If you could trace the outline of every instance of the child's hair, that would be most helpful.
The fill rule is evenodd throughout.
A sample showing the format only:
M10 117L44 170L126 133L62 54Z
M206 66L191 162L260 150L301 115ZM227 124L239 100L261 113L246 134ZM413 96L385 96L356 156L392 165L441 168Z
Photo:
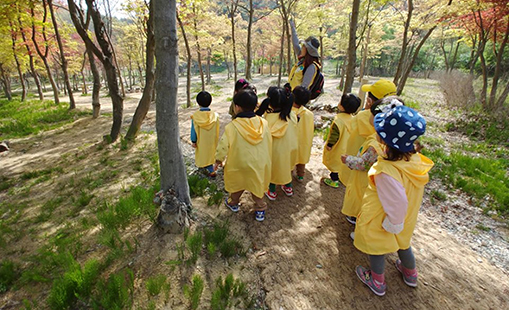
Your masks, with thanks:
M242 78L238 80L237 80L234 87L234 92L236 93L240 91L241 89L245 89L250 84L246 79Z
M374 101L380 100L378 98L374 96L371 92L368 92L368 97L370 98Z
M300 106L304 106L309 102L311 93L306 87L298 86L297 86L293 89L293 93L295 100L295 104L299 105Z
M392 109L396 107L401 105L405 105L404 101L399 97L395 96L390 96L378 100L374 102L372 106L371 105L370 110L373 116L375 116L380 113L385 112L387 112Z
M258 111L263 114L270 106L274 113L279 113L280 119L286 121L289 117L293 103L294 97L290 90L279 87L271 86L267 91L267 97L262 103Z
M341 98L340 104L344 109L345 113L351 114L356 112L360 106L361 102L360 98L355 95L350 93L351 94L343 94Z
M209 107L212 101L212 97L211 94L206 91L202 91L198 93L196 97L196 100L199 106L204 107Z
M234 104L242 108L242 111L247 112L253 111L256 107L258 102L258 98L256 94L253 90L249 89L245 89L247 90L242 90L240 91L235 95L233 100Z

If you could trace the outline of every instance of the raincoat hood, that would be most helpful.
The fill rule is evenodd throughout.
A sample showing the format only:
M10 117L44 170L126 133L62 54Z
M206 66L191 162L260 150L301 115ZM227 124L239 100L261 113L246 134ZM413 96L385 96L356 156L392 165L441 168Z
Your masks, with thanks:
M193 119L195 125L206 130L209 130L213 128L216 124L217 119L218 117L217 113L210 111L199 111L195 113L190 117Z
M358 130L360 136L365 137L365 138L371 135L376 133L374 126L370 123L371 112L368 108L368 110L363 110L358 113L354 118L354 121L356 121Z
M289 123L288 121L284 121L279 118L279 115L277 115L278 119L274 122L273 123L269 123L269 127L271 132L272 137L276 138L280 138L284 136L288 128Z
M251 145L255 145L260 143L263 139L263 125L262 118L258 116L247 118L237 118L232 121L232 123L244 139L250 143Z
M425 185L429 181L429 177L428 173L434 164L432 160L425 156L419 153L413 155L409 161L402 160L398 161L398 168L402 174L406 175L407 178L417 187L421 187Z

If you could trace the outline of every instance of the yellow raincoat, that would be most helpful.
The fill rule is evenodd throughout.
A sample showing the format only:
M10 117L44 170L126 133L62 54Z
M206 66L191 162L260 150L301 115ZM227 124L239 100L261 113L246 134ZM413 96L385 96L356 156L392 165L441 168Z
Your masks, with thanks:
M351 132L348 141L349 146L353 149L357 151L363 144L366 138L372 134L376 133L373 125L370 122L371 112L368 108L367 110L362 110L357 113L352 119L351 124ZM347 154L350 155L356 155L354 154Z
M297 127L298 145L298 154L296 164L307 164L310 159L312 145L314 134L314 117L312 112L303 106L297 108L292 106L292 110L297 117L298 121Z
M338 127L340 135L338 140L329 152L324 146L323 157L323 164L332 172L338 172L340 181L343 185L347 185L348 178L351 170L341 161L341 155L347 154L351 155L356 154L357 150L352 150L352 147L348 143L351 130L351 126L352 115L347 113L340 113L336 115L333 123ZM328 140L330 135L330 130L329 133L326 140Z
M272 164L271 177L270 183L282 185L290 183L292 179L291 173L296 163L298 152L297 121L295 113L291 112L290 117L287 121L281 120L278 113L268 113L264 115L269 125L273 140Z
M348 182L346 187L342 210L342 213L348 216L357 217L360 211L362 203L362 199L366 190L368 183L368 170L363 171L361 170L351 170ZM369 147L373 147L379 156L384 155L381 144L376 139L377 134L375 133L367 137L361 147L357 155L360 157L367 151Z
M355 233L354 246L361 251L367 254L374 255L381 255L394 252L401 249L408 249L410 246L411 238L416 225L418 212L422 202L424 187L429 180L428 172L433 167L433 162L428 158L421 154L417 153L412 155L409 161L402 160L396 161L388 161L380 157L368 172L368 187L364 196L360 213L357 218ZM393 234L384 230L382 223L386 215L378 197L377 189L374 180L374 176L381 173L384 173L392 177L403 185L408 199L408 207L404 223L404 229L398 234Z
M193 120L195 130L197 137L197 147L195 151L195 163L197 167L205 167L215 163L215 151L217 147L219 138L219 127L220 127L218 115L217 113L210 111L196 111L191 117Z
M248 118L236 118L225 127L225 131L218 145L216 153L216 159L223 161L226 156L226 161L224 165L224 176L225 188L227 192L234 193L243 190L247 190L257 197L262 198L269 185L271 169L272 143L272 137L268 126L267 121L258 116Z

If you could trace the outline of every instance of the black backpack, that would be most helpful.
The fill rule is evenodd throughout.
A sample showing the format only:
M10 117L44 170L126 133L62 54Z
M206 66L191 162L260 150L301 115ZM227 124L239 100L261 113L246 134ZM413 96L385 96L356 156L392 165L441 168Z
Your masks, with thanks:
M320 69L320 66L315 62L314 62L317 72L314 79L313 83L310 85L309 89L311 94L310 96L310 100L313 100L317 98L323 93L324 77Z

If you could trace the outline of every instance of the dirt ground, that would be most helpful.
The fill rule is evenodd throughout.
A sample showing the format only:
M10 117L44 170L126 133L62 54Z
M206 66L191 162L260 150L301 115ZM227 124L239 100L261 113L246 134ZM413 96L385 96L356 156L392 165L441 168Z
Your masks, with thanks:
M248 251L246 258L212 261L200 257L195 266L173 269L164 263L177 257L176 245L183 240L181 235L163 235L147 221L127 229L125 237L135 236L139 243L136 253L126 264L135 271L135 309L146 307L146 295L143 291L143 280L155 274L166 273L173 279L169 301L157 303L158 309L188 309L189 305L178 286L189 283L193 274L201 274L205 280L205 292L202 298L200 309L208 309L215 278L231 273L246 282L251 293L257 296L257 305L261 308L280 310L305 309L509 309L509 278L506 270L493 265L445 230L434 219L433 215L421 212L412 242L419 272L419 287L414 289L405 285L394 265L397 255L391 254L386 256L386 278L388 289L385 297L377 297L356 277L354 270L356 265L368 265L367 256L355 249L349 236L354 227L346 221L340 211L345 187L337 189L328 187L320 180L328 174L321 159L323 141L316 135L310 163L306 167L306 175L302 183L294 182L294 197L286 197L279 188L277 201L270 202L265 222L257 223L250 209L254 204L247 194L243 194L241 212L234 214L223 206L208 206L203 198L192 199L197 218L193 226L208 225L216 219L229 222L231 233L239 238ZM12 151L0 157L2 175L12 177L27 171L46 168L72 155L86 154L88 159L64 171L69 172L93 169L94 148L109 131L111 124L110 117L102 117L97 120L83 119L63 128L32 137L11 141ZM214 98L211 107L221 115L222 130L229 121L227 98L231 96L233 82L219 77L213 80L222 87L213 92ZM34 296L28 289L0 294L0 309L14 309L20 307L21 299ZM189 117L197 108L178 109L185 152L192 152L189 146ZM105 196L121 191L126 185L139 183L136 176L125 173L122 181L96 193ZM337 102L339 91L335 89L338 80L326 79L326 93L319 100L332 103ZM128 125L140 94L128 94L124 127ZM24 238L11 251L34 248L42 242ZM261 93L277 78L257 77L253 81ZM154 131L155 115L153 106L143 127L144 132ZM35 198L48 199L48 190L42 186L32 191ZM90 108L90 97L79 97L78 107ZM143 140L145 145L154 145L155 133L151 133ZM112 111L107 98L102 98L104 112ZM54 231L54 226L38 229L40 235ZM46 298L47 289L35 293L41 298ZM422 208L429 208L431 202L425 197ZM179 94L180 103L185 101L185 94L182 89ZM100 248L96 248L86 255L99 255ZM142 153L134 151L126 157L132 158ZM0 199L7 199L3 193ZM112 156L125 156L117 153Z

